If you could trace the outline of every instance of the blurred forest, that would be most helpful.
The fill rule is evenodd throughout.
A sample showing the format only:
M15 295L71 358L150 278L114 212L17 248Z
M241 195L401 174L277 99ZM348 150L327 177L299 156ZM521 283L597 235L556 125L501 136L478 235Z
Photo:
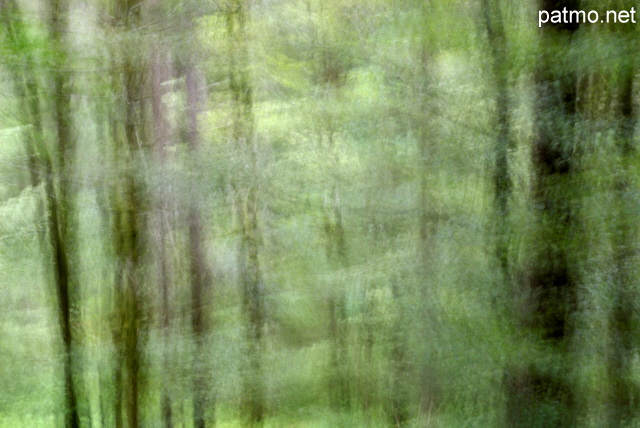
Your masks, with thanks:
M630 10L634 0L549 0L514 2L507 0L0 0L0 427L555 427L623 427L640 425L640 291L638 105L640 98L639 36L632 24L548 24L537 28L540 9Z

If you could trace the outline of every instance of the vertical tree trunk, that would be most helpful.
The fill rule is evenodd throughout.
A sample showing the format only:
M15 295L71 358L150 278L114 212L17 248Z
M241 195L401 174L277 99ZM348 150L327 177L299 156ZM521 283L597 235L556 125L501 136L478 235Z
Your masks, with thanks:
M157 252L158 282L160 289L160 322L163 334L162 357L162 370L168 373L171 371L170 352L171 343L170 330L171 325L170 292L172 281L172 270L170 256L170 234L172 233L171 220L169 213L171 209L171 190L165 184L171 182L164 177L164 172L168 169L167 160L167 149L170 143L171 126L169 122L167 110L162 98L167 92L166 86L162 84L171 78L171 73L167 46L160 44L155 48L157 52L152 62L152 85L151 89L154 144L158 183L156 187L155 198L155 239ZM173 424L172 406L169 382L163 382L161 388L161 408L163 421L166 428L171 428Z
M572 229L577 214L574 202L573 175L576 169L574 129L576 125L577 82L576 72L568 68L562 69L553 63L560 57L566 57L577 24L544 25L540 32L543 52L536 71L535 138L532 151L533 181L533 206L536 218L536 229L534 253L522 291L530 296L524 320L549 354L555 355L557 359L554 364L532 361L529 366L512 371L507 378L508 395L507 422L509 426L520 427L534 426L555 427L575 427L576 399L568 374L571 366L569 348L577 302L577 273L572 261L570 246ZM579 6L577 1L548 1L542 1L540 8L547 10L561 9L576 10Z
M140 373L145 327L142 315L143 309L143 293L141 281L141 253L143 246L142 194L140 179L136 176L137 160L136 154L141 152L142 140L145 136L144 127L145 96L143 88L145 80L142 66L132 57L137 53L124 50L120 64L113 75L120 79L114 86L123 90L122 99L121 119L114 125L115 153L114 158L121 172L120 176L115 178L112 189L113 218L112 229L117 267L115 290L116 322L114 329L114 340L116 359L116 368L114 372L116 389L115 412L116 426L138 427L140 423L139 407L140 391ZM139 5L133 0L115 0L115 23L125 30L126 39L132 47L131 32L140 22L141 14ZM118 129L121 122L124 130Z
M139 369L141 358L142 345L141 341L142 327L141 323L142 301L140 275L140 258L142 226L138 209L140 205L140 196L139 185L135 176L133 153L137 152L138 142L138 109L142 99L140 76L131 70L132 63L124 73L124 77L126 88L126 114L125 135L127 148L123 150L128 154L129 158L126 162L128 168L127 175L124 179L124 197L119 207L121 243L120 254L121 282L120 287L123 293L121 327L123 350L123 360L124 378L122 382L123 397L127 424L131 428L139 426Z
M17 62L9 64L10 75L13 81L15 95L19 100L22 119L32 126L26 138L25 149L28 159L31 184L34 188L42 183L44 190L44 204L39 203L38 211L45 219L46 228L40 237L44 254L51 252L51 264L47 263L47 268L52 268L54 289L57 304L56 313L63 343L64 427L78 427L80 422L77 401L77 393L73 379L74 363L73 337L71 328L73 296L71 290L69 258L69 238L67 219L71 212L68 196L68 180L72 171L67 160L74 153L70 129L69 98L66 77L61 69L64 64L64 42L61 37L66 27L66 6L58 0L50 4L50 47L57 60L54 66L53 83L54 102L55 142L52 153L47 149L39 99L38 77L35 73L36 61L31 51L23 48L30 42L20 11L15 0L2 0L0 4L5 34L10 45L25 62L22 69Z
M54 100L54 120L56 127L56 142L53 156L46 148L43 140L44 136L40 110L37 78L34 73L34 59L30 50L24 52L19 48L29 42L18 6L14 0L5 0L0 3L6 36L11 48L26 61L27 67L23 70L13 63L8 66L13 81L15 93L21 105L22 118L32 124L32 129L26 141L25 147L28 158L31 183L34 187L44 181L45 203L39 210L46 218L47 230L40 238L47 238L52 254L53 279L58 307L56 311L61 331L64 352L63 357L64 396L65 400L65 426L79 426L79 421L76 391L73 380L74 363L71 324L71 312L72 298L69 265L69 240L67 223L70 210L67 185L71 170L65 161L73 152L68 104L67 80L60 67L64 64L64 43L62 35L66 25L66 6L55 0L50 7L50 47L56 58L53 76L53 91L57 95ZM57 164L52 157L56 156Z
M637 122L633 96L634 86L634 67L630 64L625 64L620 77L621 85L619 104L620 125L617 133L620 161L620 169L614 182L615 202L615 220L613 233L614 281L612 308L609 321L612 344L608 362L608 374L611 384L610 401L608 405L610 427L619 427L631 423L640 395L637 387L632 382L632 363L637 343L634 332L638 325L639 320L635 309L638 295L634 288L636 272L633 266L637 263L637 228L634 218L639 208L630 195L633 177L633 162L637 155L634 139L635 129Z
M69 82L65 74L66 58L63 36L67 29L67 21L68 7L65 0L53 0L50 5L50 30L54 52L57 58L53 75L53 85L55 109L54 119L57 130L57 192L51 177L46 179L47 204L49 215L49 232L54 255L55 282L58 292L59 313L65 353L64 374L65 379L66 411L65 426L72 427L79 427L78 398L73 378L75 352L71 327L72 321L73 292L70 268L70 231L69 220L75 214L71 203L72 159L75 153L74 140L71 134L71 128Z
M243 386L244 404L249 424L261 426L264 421L266 410L263 361L265 316L264 299L264 286L259 261L259 242L258 209L259 205L258 150L254 136L253 91L248 70L249 62L246 29L249 3L245 0L232 0L227 13L227 29L230 43L229 78L233 109L232 140L242 159L242 163L245 167L236 189L238 199L236 203L241 233L239 249L239 265L243 299L243 306L247 324L248 366L244 372Z
M508 160L508 152L514 145L510 135L510 124L507 68L508 60L504 26L500 7L490 0L483 0L483 18L488 40L493 81L493 90L495 94L495 99L497 134L494 155L494 174L493 178L494 194L495 229L496 239L495 252L505 280L508 278L509 272L508 247L509 233L509 212L508 207L512 186Z
M190 259L191 301L191 323L194 339L193 371L192 375L193 389L193 422L195 428L202 428L206 427L207 411L211 414L210 420L215 420L215 401L207 400L207 390L213 388L205 381L204 366L205 339L208 331L205 310L208 306L209 294L213 285L213 277L206 259L201 211L196 200L197 195L189 195L188 232ZM200 131L198 115L202 108L205 97L205 88L201 78L192 61L188 59L185 68L185 76L187 107L187 139L193 160L197 158L200 146Z
M205 319L205 314L207 290L211 285L212 281L207 265L202 240L203 235L201 218L197 209L192 207L189 216L189 245L191 258L190 263L192 296L191 305L192 310L191 322L194 339L193 371L192 375L193 391L193 410L194 428L205 428L207 419L207 409L209 412L212 420L215 420L215 401L207 400L207 390L212 389L207 383L205 373L202 372L205 366L204 362L205 342L207 330Z

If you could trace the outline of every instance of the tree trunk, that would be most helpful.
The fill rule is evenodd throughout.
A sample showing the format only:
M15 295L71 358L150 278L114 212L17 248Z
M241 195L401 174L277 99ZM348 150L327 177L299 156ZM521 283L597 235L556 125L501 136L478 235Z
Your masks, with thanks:
M265 314L264 301L264 286L259 261L259 242L258 209L259 205L258 152L254 134L253 93L248 70L249 63L246 30L249 3L245 0L232 0L227 11L227 30L230 42L229 61L229 80L232 99L233 116L232 125L232 141L241 156L244 167L239 181L236 185L236 205L241 234L239 249L239 266L243 300L243 307L247 325L248 365L244 371L243 387L244 405L249 425L262 426L266 415L264 372L263 366Z
M614 278L613 305L609 321L612 344L608 362L608 374L611 384L611 389L609 407L609 426L617 427L629 424L635 414L635 409L640 399L640 392L631 380L634 354L637 344L634 333L640 321L635 310L638 294L634 290L636 271L634 267L638 261L636 241L637 237L637 228L634 218L639 209L630 195L633 177L633 162L637 155L634 139L635 129L637 122L633 96L634 86L634 69L632 65L626 65L621 74L621 90L619 102L620 125L617 133L620 161L620 166L614 186L615 202L615 228L612 233L613 238Z
M68 216L72 214L68 196L68 184L72 171L67 159L74 153L73 142L70 130L69 96L66 77L60 69L64 62L64 43L62 35L66 29L66 5L57 0L50 4L50 26L51 48L57 57L56 71L53 76L53 92L57 95L54 100L54 119L56 127L56 145L57 165L44 144L44 134L35 64L35 60L30 50L14 52L23 57L26 64L23 70L17 65L10 63L9 68L16 96L20 101L22 119L31 124L32 128L26 140L25 149L28 159L31 184L34 188L44 183L44 205L39 205L38 212L46 218L46 231L40 236L43 249L47 248L51 251L53 274L53 281L57 304L56 314L61 332L63 348L64 410L64 427L78 427L80 422L77 401L78 397L73 378L74 362L72 325L72 298L69 259L69 239ZM28 36L17 3L13 0L2 0L0 4L6 35L10 45L17 50L28 43Z
M152 82L151 92L153 119L153 127L155 158L155 166L158 170L155 197L155 239L157 252L158 282L160 289L160 325L163 333L162 358L162 370L166 373L170 373L172 368L170 359L171 337L171 327L170 290L172 286L173 278L170 256L171 234L173 233L170 216L172 192L170 181L164 174L168 170L167 159L167 150L170 144L171 126L169 122L167 109L163 101L163 97L169 90L162 84L172 77L170 60L165 52L169 49L166 45L159 43L155 49L157 53L153 59L151 68ZM161 388L161 399L162 416L165 428L173 427L172 402L169 382L163 382Z
M576 421L576 395L568 375L571 366L569 349L577 303L577 275L570 248L572 230L577 214L573 200L575 193L573 177L576 168L574 130L576 123L577 83L576 72L568 67L560 72L554 58L567 52L550 52L554 49L569 49L577 25L573 24L544 25L541 31L543 53L536 72L535 138L532 151L533 181L533 207L535 211L536 229L534 255L525 278L522 292L529 296L528 307L524 309L523 321L532 328L532 332L542 343L546 352L557 356L554 365L532 360L528 366L512 369L507 374L507 425L517 427L533 426L556 427L573 427ZM554 1L548 0L539 5L544 10L562 9L575 10L580 6L576 1Z
M190 258L191 302L191 323L193 335L194 347L192 380L193 384L193 416L195 428L202 428L206 427L207 411L211 414L210 420L215 420L215 401L207 400L207 390L212 388L207 383L203 372L204 366L205 340L208 330L205 309L209 307L209 295L213 286L213 277L207 261L201 211L196 200L197 195L189 195L188 231ZM189 58L185 68L185 76L187 107L187 139L193 160L197 159L200 146L200 130L198 116L206 96L205 87L199 74Z
M142 192L140 180L136 175L137 161L136 154L141 152L142 140L145 136L143 125L145 102L143 86L145 80L142 66L132 56L136 53L124 51L120 66L114 70L114 75L119 77L122 84L116 83L113 87L122 88L122 109L115 112L116 116L121 112L122 116L114 125L114 159L122 173L114 180L112 190L112 230L117 267L115 290L115 316L114 337L116 368L114 372L116 393L115 408L116 426L138 427L140 423L139 404L141 394L140 375L145 327L143 319L143 293L141 281L141 252L143 247ZM141 15L140 7L132 0L115 0L115 22L129 32L140 23ZM124 128L120 131L120 122Z
M509 150L513 148L514 144L511 138L507 71L508 57L502 13L500 7L490 0L483 0L483 18L488 40L492 70L493 84L492 89L495 93L496 122L497 128L496 142L494 152L494 174L493 178L494 194L494 208L496 223L494 227L496 236L495 252L505 280L509 277L508 243L509 239L509 200L511 196L512 184L508 161Z
M53 0L50 5L49 29L52 49L56 57L52 79L54 97L54 119L56 130L56 140L57 158L55 163L51 158L43 163L49 167L45 174L45 191L47 203L49 241L53 251L54 265L54 283L57 291L59 319L64 347L64 376L66 404L65 419L65 427L78 427L80 423L78 409L78 396L73 377L75 354L72 327L72 317L74 301L74 293L70 267L70 230L69 221L74 212L71 200L71 186L73 173L72 158L75 152L74 141L71 131L69 82L65 74L66 58L65 41L63 36L67 29L68 7L65 0Z

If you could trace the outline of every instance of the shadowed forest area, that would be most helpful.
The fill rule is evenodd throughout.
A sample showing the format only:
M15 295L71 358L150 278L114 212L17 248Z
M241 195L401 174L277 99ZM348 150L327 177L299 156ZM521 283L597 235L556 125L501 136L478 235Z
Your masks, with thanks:
M0 0L0 427L474 427L631 427L640 425L640 291L638 105L640 98L640 38L635 24L538 23L539 10L631 10L634 0L549 0L513 2L505 0Z

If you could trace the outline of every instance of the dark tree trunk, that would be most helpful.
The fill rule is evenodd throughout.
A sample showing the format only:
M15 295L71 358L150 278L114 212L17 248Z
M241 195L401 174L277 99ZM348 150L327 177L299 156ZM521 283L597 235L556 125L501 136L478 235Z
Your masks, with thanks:
M532 151L533 183L533 207L536 219L536 234L534 255L525 277L522 292L529 296L528 307L524 309L523 320L530 327L537 340L541 340L547 351L558 356L555 365L532 361L529 366L512 369L507 373L506 382L508 399L507 408L507 425L515 427L541 426L548 427L573 427L576 422L576 395L568 375L570 364L570 345L577 302L576 272L570 248L572 230L577 214L574 201L573 175L577 167L574 129L576 124L577 82L576 72L567 67L563 70L554 63L558 57L565 56L578 27L572 24L544 25L540 32L544 55L540 59L536 73L535 138ZM540 7L547 10L566 8L570 10L578 8L578 1L543 1Z
M53 78L53 92L57 95L54 100L54 119L56 127L56 163L45 145L37 79L35 72L35 60L30 52L16 51L16 54L23 55L26 62L25 68L10 64L9 69L13 81L15 94L20 99L22 119L31 124L32 129L26 139L25 150L28 158L31 183L33 187L44 184L44 204L39 206L38 212L46 218L46 231L41 234L42 246L52 253L53 281L57 303L57 315L63 343L63 368L65 411L64 422L66 427L79 427L78 399L73 377L74 363L72 325L72 298L69 256L69 239L68 216L72 215L68 192L69 179L72 171L67 159L74 153L73 141L70 130L69 99L67 78L60 69L64 62L64 43L62 35L66 28L66 5L57 0L50 5L50 25L51 49L55 52L58 63ZM28 43L28 37L17 3L13 0L5 0L0 3L5 33L10 44L16 48Z
M495 244L496 257L501 268L503 277L507 279L509 275L508 245L509 237L509 201L511 196L512 184L509 167L508 158L509 150L513 148L514 144L511 137L507 66L508 62L506 41L501 9L493 0L483 0L483 20L488 39L492 75L493 79L493 90L495 94L496 121L497 131L494 155L494 174L493 178L496 245Z
M146 327L143 315L143 293L141 279L141 255L143 247L143 194L136 168L138 160L136 154L140 153L145 136L144 123L145 99L143 87L145 82L144 67L133 58L134 52L124 52L121 64L113 74L121 79L114 86L122 89L121 102L122 109L114 114L123 116L114 125L114 158L122 172L114 181L111 194L113 211L112 230L117 267L115 290L115 313L114 340L116 360L115 379L115 418L117 426L139 427L140 421L141 372L143 341ZM139 5L133 0L115 0L115 22L129 31L140 23L141 13ZM124 128L122 132L119 128L121 122Z
M212 385L208 385L205 379L204 368L205 339L208 331L205 309L209 307L208 303L213 283L213 277L207 261L201 211L196 199L197 195L189 195L189 215L188 213L191 293L191 323L194 339L193 371L192 375L193 389L193 422L195 428L205 428L207 419L207 410L211 420L215 420L215 401L207 399L207 390L212 390ZM193 160L197 159L200 147L200 131L198 115L202 108L205 100L206 92L204 82L193 64L189 58L185 67L185 76L187 107L187 120L186 135Z
M194 428L205 428L208 410L214 420L215 410L215 403L207 399L207 390L212 388L205 380L204 365L205 340L207 329L205 318L205 312L208 290L211 286L212 280L208 270L202 239L203 235L201 217L197 208L192 207L189 217L189 246L191 255L190 266L192 286L191 307L192 307L191 322L194 340L193 372L192 376L193 388L193 408Z
M75 363L72 324L72 317L74 301L73 285L70 268L71 234L70 220L73 216L74 211L71 200L72 189L70 189L73 175L72 158L75 153L74 140L71 131L69 80L64 69L66 62L65 40L63 36L67 29L68 4L63 0L53 0L50 5L50 32L52 48L56 58L53 76L54 110L54 118L56 129L57 162L47 161L51 168L45 180L50 243L54 254L54 275L58 298L58 310L65 354L64 359L64 368L66 407L65 427L78 427L80 423L78 409L78 396L73 377ZM58 168L55 172L56 184L54 181L53 168Z
M123 150L129 155L127 174L124 178L124 197L119 208L119 229L115 232L121 234L121 244L119 258L121 272L120 276L121 280L120 287L123 293L121 327L121 338L123 346L123 367L124 371L122 384L124 404L124 409L128 427L139 427L139 371L142 347L141 338L143 327L141 323L142 307L142 294L140 278L140 260L142 225L139 209L141 199L138 181L135 176L132 154L138 151L138 119L137 105L142 102L142 97L139 79L132 70L125 70L124 74L126 89L126 114L125 135L127 148Z
M230 43L229 60L229 81L233 108L232 139L246 168L242 172L240 182L236 183L237 213L240 224L239 266L243 300L243 308L247 324L248 365L244 371L243 394L245 413L250 425L262 426L266 415L266 405L263 362L265 317L264 296L264 285L259 260L259 241L258 210L259 206L258 149L254 136L253 91L248 70L249 63L246 30L249 3L245 0L233 0L227 11L227 29Z
M635 332L640 321L635 309L639 294L634 290L636 271L634 267L638 261L636 240L638 236L634 218L639 209L631 194L633 171L632 163L638 153L634 141L635 127L637 122L633 96L634 86L634 67L628 63L622 70L619 103L620 126L617 133L620 161L620 166L614 186L616 214L613 233L614 263L614 287L611 312L609 321L612 344L608 362L608 374L611 384L611 389L609 407L609 426L614 427L624 426L631 422L640 398L640 392L632 381L632 362L637 343Z

